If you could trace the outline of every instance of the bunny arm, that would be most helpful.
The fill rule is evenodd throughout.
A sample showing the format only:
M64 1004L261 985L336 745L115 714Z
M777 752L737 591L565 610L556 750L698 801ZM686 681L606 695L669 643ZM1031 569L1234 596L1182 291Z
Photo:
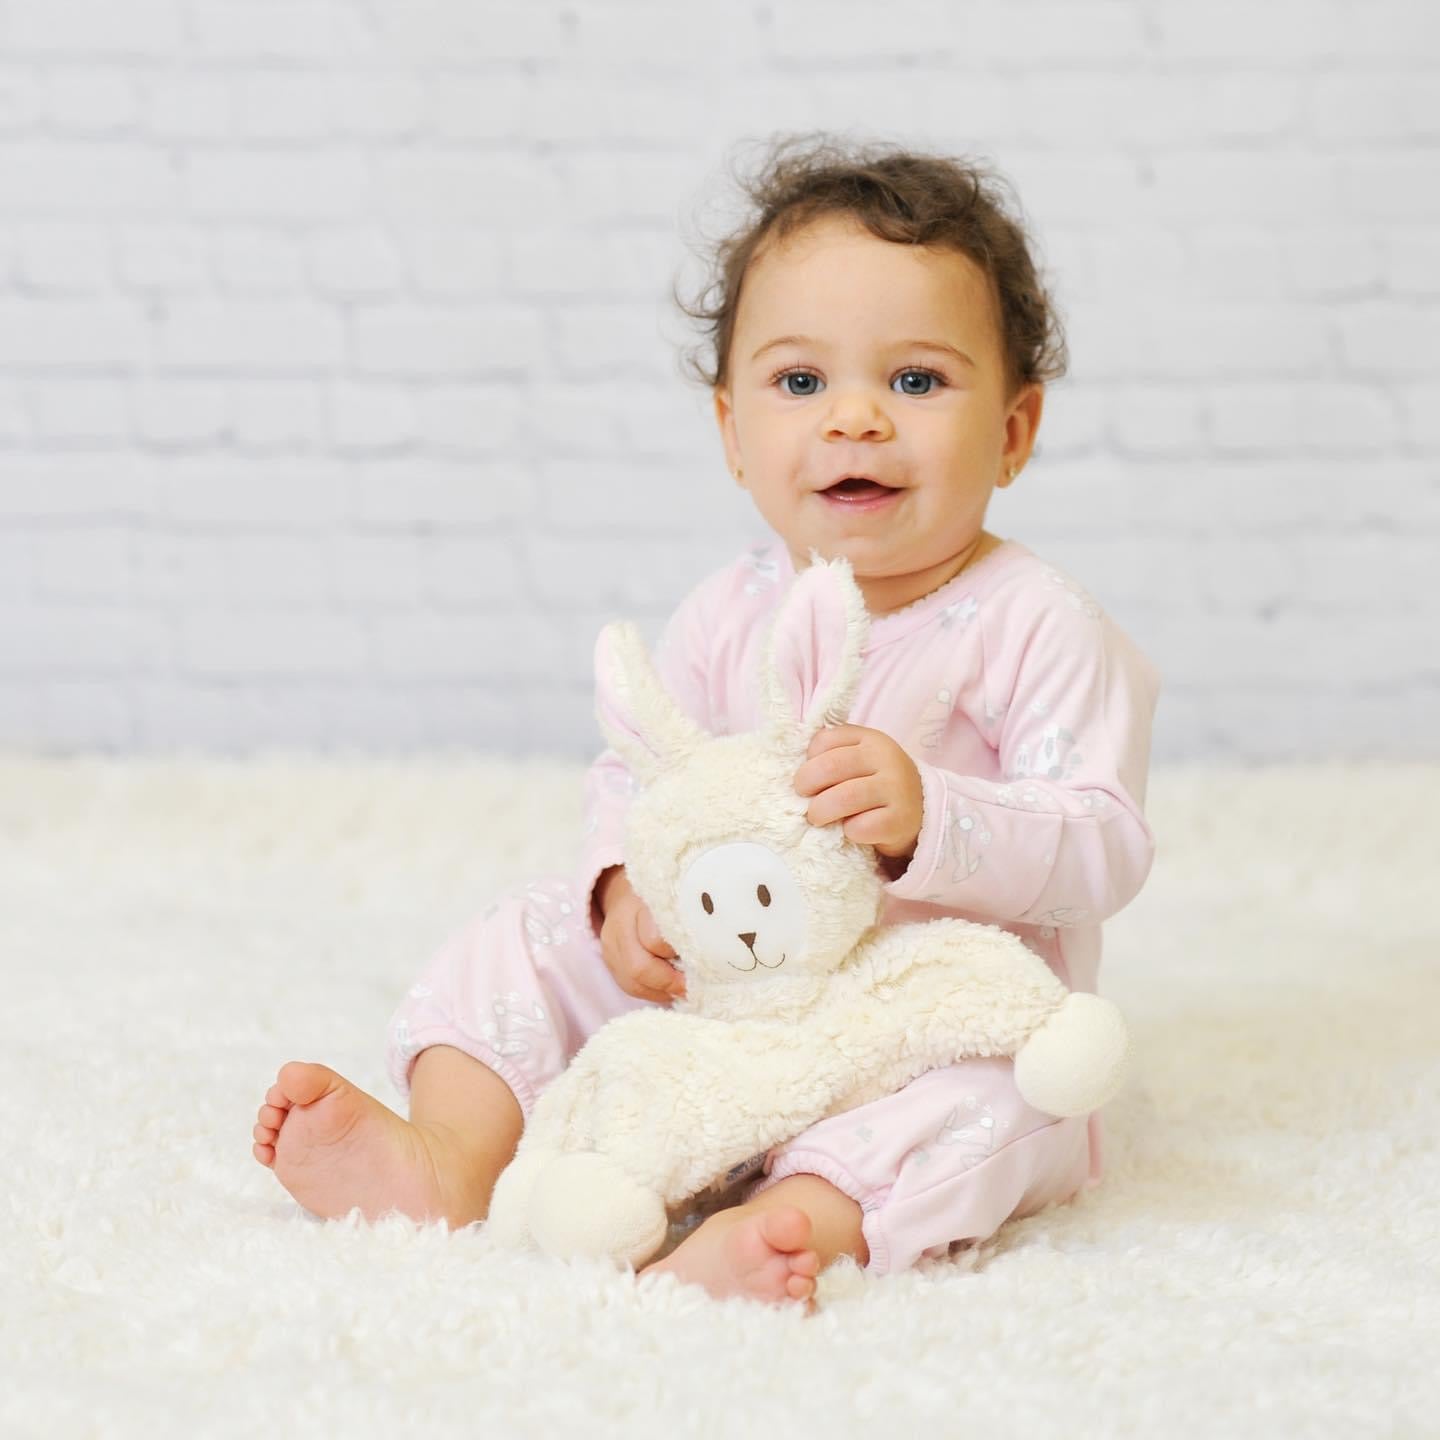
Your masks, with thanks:
M659 1193L668 1206L687 1199L733 1166L798 1134L814 1122L892 1092L925 1071L971 1056L1012 1054L1063 1005L1068 990L1039 957L1010 932L955 918L884 929L860 946L845 968L829 979L824 997L802 1026L766 1020L723 1021L677 1011L634 1011L610 1021L587 1042L536 1103L519 1148L565 1152L598 1150L613 1160L636 1182Z
M926 1071L964 1058L1016 1054L1034 1032L1063 1007L1069 991L1043 960L1010 931L953 918L887 927L861 942L844 969L835 976L813 1024L847 1060L852 1082L828 1113L835 1114L891 1093Z
M796 1135L822 1115L854 1078L846 1057L823 1045L811 1031L767 1020L721 1021L674 1011L635 1011L613 1019L595 1033L537 1100L517 1152L533 1148L556 1152L598 1150L612 1160L637 1183L658 1193L669 1207L685 1201L736 1164Z

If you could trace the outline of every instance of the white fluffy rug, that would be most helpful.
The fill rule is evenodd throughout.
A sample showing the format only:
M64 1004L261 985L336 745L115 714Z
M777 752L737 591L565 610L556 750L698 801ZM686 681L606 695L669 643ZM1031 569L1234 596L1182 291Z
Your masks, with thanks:
M322 1059L394 1104L380 1065L385 1021L413 972L441 940L512 880L572 867L580 822L580 767L471 760L36 761L0 759L0 1145L6 1222L0 1242L0 1435L731 1436L764 1425L773 1436L1433 1436L1440 1432L1440 1043L1440 968L1434 878L1440 859L1440 767L1157 772L1149 802L1160 854L1144 895L1109 925L1101 985L1127 1012L1137 1040L1134 1078L1108 1110L1108 1179L1082 1200L1006 1226L991 1243L877 1282L844 1261L823 1276L817 1315L715 1300L674 1282L492 1253L482 1229L322 1223L306 1218L250 1152L253 1114L280 1062Z

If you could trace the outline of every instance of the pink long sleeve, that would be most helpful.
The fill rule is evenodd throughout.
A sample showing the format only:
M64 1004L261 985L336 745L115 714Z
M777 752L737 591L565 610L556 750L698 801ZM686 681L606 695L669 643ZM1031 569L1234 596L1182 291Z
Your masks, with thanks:
M923 787L923 823L908 868L886 887L892 896L952 907L983 919L1057 926L1094 925L1125 907L1140 891L1154 861L1154 836L1143 814L1153 718L1160 683L1157 670L1089 597L1057 576L1041 604L982 605L978 614L983 654L983 715L973 717L998 750L1000 781L959 774L915 756Z
M591 764L583 779L584 820L575 894L584 901L588 918L594 929L593 891L603 870L624 862L623 836L625 819L633 791L633 776L617 752L607 746ZM716 574L701 581L683 598L666 623L654 651L655 667L664 685L691 718L708 729L710 725L707 683L710 598L716 587Z

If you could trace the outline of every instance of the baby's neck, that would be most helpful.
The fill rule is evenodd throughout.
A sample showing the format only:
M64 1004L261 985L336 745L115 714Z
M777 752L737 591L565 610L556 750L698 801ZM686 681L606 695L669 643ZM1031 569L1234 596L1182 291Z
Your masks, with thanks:
M882 617L916 602L935 591L1004 543L1003 539L983 529L972 543L958 554L935 566L906 575L863 578L857 575L855 579L861 591L868 614L873 618ZM804 567L806 561L794 562L797 572Z

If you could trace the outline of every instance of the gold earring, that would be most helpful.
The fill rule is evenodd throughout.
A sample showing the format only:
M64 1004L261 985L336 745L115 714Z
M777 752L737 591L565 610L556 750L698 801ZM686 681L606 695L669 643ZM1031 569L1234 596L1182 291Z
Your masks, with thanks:
M743 471L741 467L735 467L732 473L737 480L742 477Z
M1016 477L1017 473L1016 469L1013 465L1008 467L1008 477L1012 482Z

